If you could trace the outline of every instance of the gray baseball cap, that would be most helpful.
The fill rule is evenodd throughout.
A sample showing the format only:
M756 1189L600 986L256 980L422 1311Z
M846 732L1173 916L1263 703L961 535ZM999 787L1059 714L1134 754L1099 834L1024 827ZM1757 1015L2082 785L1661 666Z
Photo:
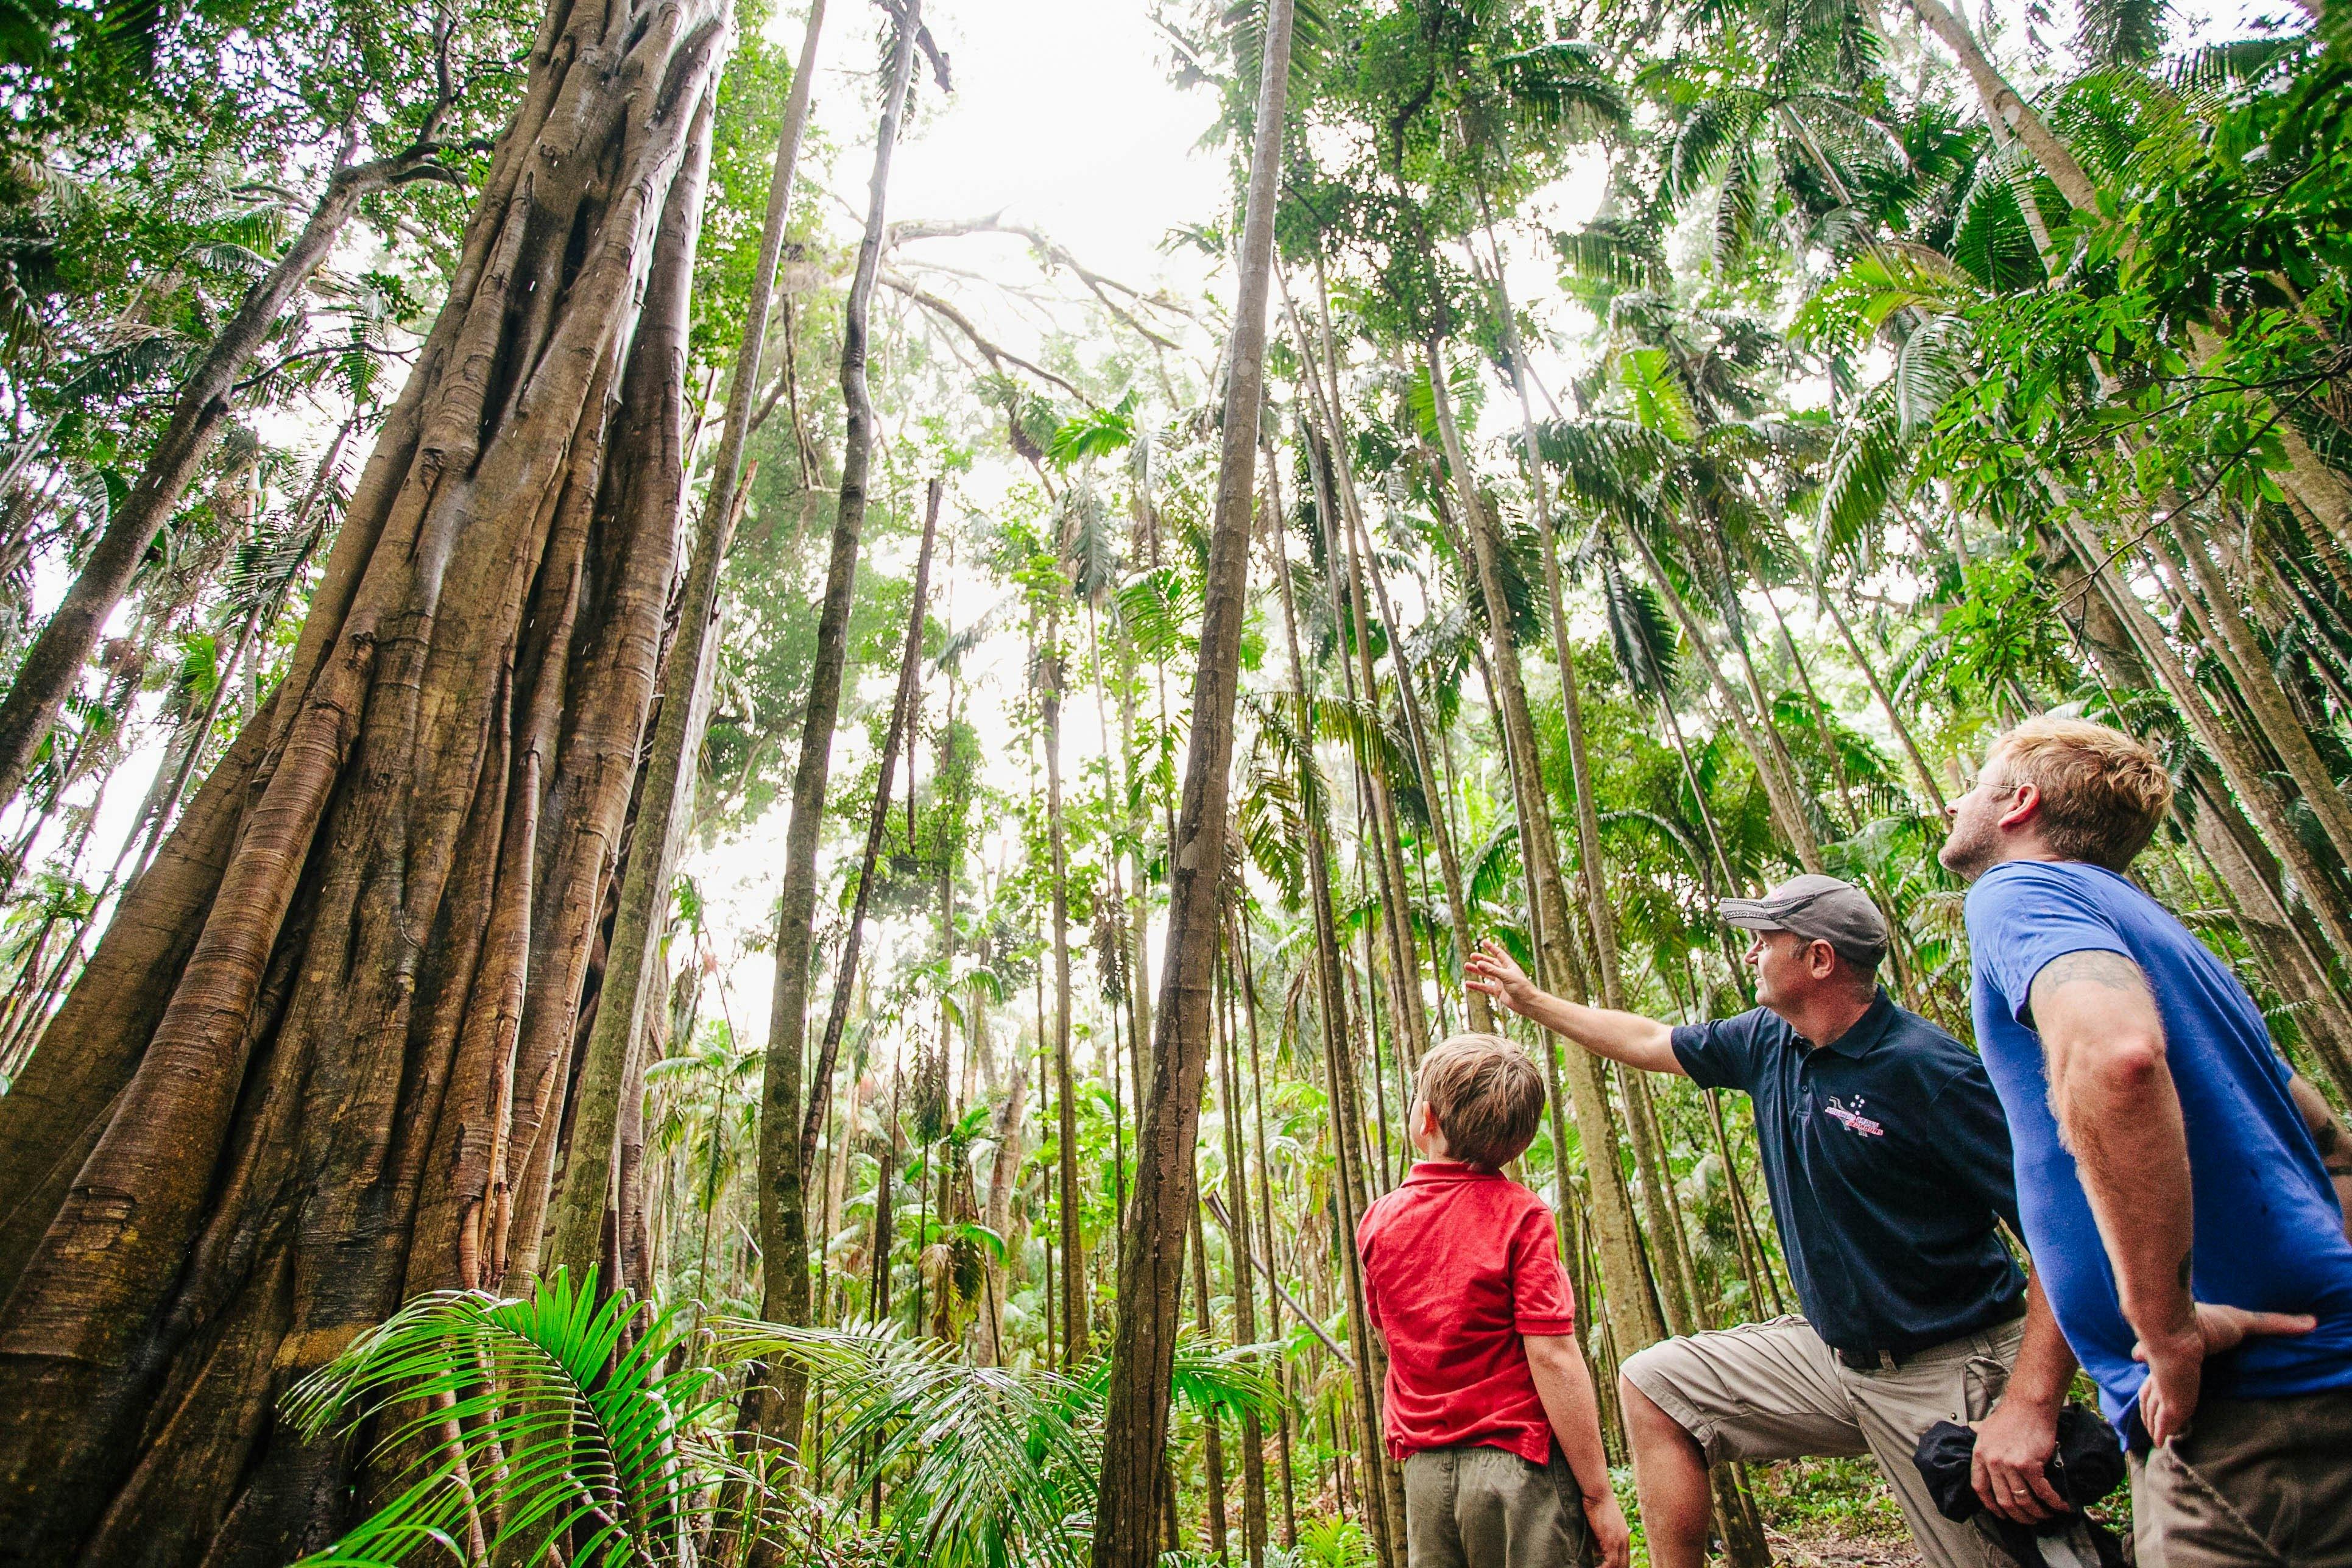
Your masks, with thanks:
M1727 899L1718 901L1718 912L1728 924L1749 931L1788 931L1810 940L1826 941L1839 953L1856 964L1874 965L1883 959L1889 944L1889 930L1880 910L1868 895L1852 883L1823 875L1805 874L1788 880L1757 899Z

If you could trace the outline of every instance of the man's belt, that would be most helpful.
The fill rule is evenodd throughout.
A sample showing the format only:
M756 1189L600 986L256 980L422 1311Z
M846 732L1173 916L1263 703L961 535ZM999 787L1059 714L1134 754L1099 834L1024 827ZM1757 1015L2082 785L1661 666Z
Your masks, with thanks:
M1864 1372L1893 1372L1916 1357L1960 1339L2002 1328L2024 1315L2024 1303L2021 1299L2012 1310L1976 1328L1962 1331L1932 1344L1914 1346L1900 1350L1879 1347L1858 1348L1834 1345L1829 1347L1838 1361L1847 1367Z

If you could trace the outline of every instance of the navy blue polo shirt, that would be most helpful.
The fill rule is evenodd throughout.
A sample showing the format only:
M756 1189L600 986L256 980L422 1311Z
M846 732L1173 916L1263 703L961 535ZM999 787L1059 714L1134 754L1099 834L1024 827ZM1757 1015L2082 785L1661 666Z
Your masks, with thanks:
M2016 1318L2023 1311L2024 1278L1995 1228L1998 1218L2019 1229L2010 1137L1999 1100L1978 1056L1930 1022L1895 1005L1883 988L1864 1017L1825 1048L1810 1046L1785 1020L1764 1009L1672 1031L1673 1048L1685 1071L1702 1087L1739 1089L1752 1096L1762 1164L1786 1264L1805 1315L1825 1342L1844 1351L1910 1352Z

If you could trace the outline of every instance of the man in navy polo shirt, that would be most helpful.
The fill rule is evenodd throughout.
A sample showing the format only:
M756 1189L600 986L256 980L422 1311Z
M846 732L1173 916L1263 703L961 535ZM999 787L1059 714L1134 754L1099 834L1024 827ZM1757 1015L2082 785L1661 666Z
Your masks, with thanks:
M2062 1327L2131 1446L2137 1556L2142 1568L2352 1563L2352 1242L2346 1237L2343 1188L2352 1178L2352 1147L2324 1100L2281 1060L2256 1005L2223 963L2124 873L2168 809L2173 787L2158 759L2126 734L2080 719L2039 717L1997 741L1975 787L1955 804L1942 863L1974 883L1966 903L1979 1042L2012 1128L2024 1234Z
M2064 1510L2042 1469L2054 1448L2056 1413L2075 1366L2048 1311L2000 1239L1999 1223L2017 1224L2009 1141L1999 1103L1977 1058L1943 1030L1894 1004L1874 978L1888 944L1885 919L1862 889L1828 876L1801 876L1757 900L1725 900L1723 917L1749 932L1759 1008L1736 1017L1677 1028L1629 1013L1579 1005L1542 992L1491 942L1465 963L1467 983L1558 1035L1626 1066L1749 1092L1777 1227L1803 1315L1667 1341L1627 1359L1619 1380L1651 1559L1656 1568L1700 1568L1707 1542L1710 1463L1822 1456L1875 1456L1931 1568L1982 1568L2009 1563L1982 1531L1942 1517L1912 1459L1921 1435L1938 1420L1979 1423L1975 1479L1980 1500L2000 1516L2029 1524Z

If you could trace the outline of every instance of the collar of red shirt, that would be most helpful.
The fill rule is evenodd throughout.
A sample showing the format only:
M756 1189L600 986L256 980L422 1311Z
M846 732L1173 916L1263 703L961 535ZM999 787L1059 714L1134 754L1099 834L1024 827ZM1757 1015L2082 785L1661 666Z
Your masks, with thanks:
M1482 1170L1463 1162L1452 1161L1440 1162L1416 1161L1405 1177L1405 1184L1432 1184L1467 1180L1502 1180L1501 1173Z

